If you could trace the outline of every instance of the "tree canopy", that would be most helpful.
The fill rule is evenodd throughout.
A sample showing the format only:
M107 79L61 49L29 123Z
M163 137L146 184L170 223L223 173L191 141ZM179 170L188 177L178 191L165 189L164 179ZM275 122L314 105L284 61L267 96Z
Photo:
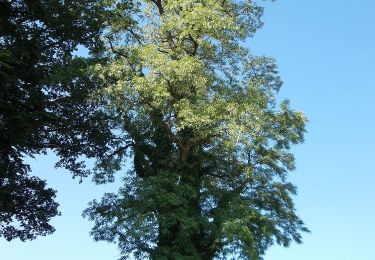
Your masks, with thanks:
M98 108L98 102L88 102L90 93L99 86L92 75L87 73L87 68L95 58L86 59L73 57L72 53L78 46L84 46L93 53L99 53L104 46L101 35L110 21L119 18L126 19L127 11L131 6L127 1L95 0L0 0L0 236L10 240L17 238L23 240L32 239L39 235L50 234L54 229L49 223L50 218L58 214L57 204L54 200L55 191L47 187L45 181L29 174L31 169L24 161L25 156L33 156L53 149L61 158L57 165L68 168L78 176L85 176L84 163L78 159L83 154L90 157L93 153L98 156L104 151L111 135L109 126L106 122L104 115Z
M296 187L287 180L287 173L294 168L294 158L290 151L291 146L303 141L306 119L302 113L291 109L288 101L277 101L277 95L282 83L278 75L276 63L271 57L253 55L242 43L254 34L262 25L261 17L264 9L254 0L149 0L136 2L131 15L132 21L119 19L112 23L103 35L107 49L102 54L103 60L92 67L91 73L96 76L102 88L95 94L97 100L103 101L103 110L112 121L112 134L116 136L108 151L101 154L97 161L95 179L99 183L110 181L126 160L132 160L132 169L125 174L123 187L116 193L108 193L99 201L94 200L83 214L95 222L92 233L95 239L118 243L124 260L131 252L138 258L165 259L209 259L235 256L239 259L261 259L266 249L274 243L288 246L292 241L301 242L301 232L308 230L296 214L291 195L296 194Z

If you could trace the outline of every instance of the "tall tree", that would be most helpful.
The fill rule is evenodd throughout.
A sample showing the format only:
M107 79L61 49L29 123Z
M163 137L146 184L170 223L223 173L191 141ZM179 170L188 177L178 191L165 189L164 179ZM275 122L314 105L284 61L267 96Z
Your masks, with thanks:
M58 164L72 170L75 175L82 176L87 174L78 158L84 154L88 156L94 153L98 155L105 150L111 134L110 127L98 105L87 101L92 90L100 87L92 76L88 74L86 69L93 59L73 58L72 53L79 45L86 47L93 53L100 53L103 43L100 37L109 21L121 18L124 24L131 6L130 1L98 0L0 0L0 236L10 240L17 238L23 240L32 239L39 235L50 234L54 229L49 223L50 218L58 214L57 204L54 200L55 191L46 187L45 181L29 175L30 167L24 163L24 157L44 153L49 149L55 150L61 158Z
M263 8L252 0L144 0L139 2L137 13L132 17L139 22L125 26L117 21L106 33L108 48L106 53L107 63L94 66L93 71L107 87L97 94L99 100L106 100L109 104L106 111L117 121L115 133L122 142L110 153L98 160L96 179L99 183L110 181L125 159L133 158L133 169L126 173L123 186L117 194L106 194L101 201L94 200L84 214L95 223L91 233L96 240L104 240L118 243L124 260L131 251L137 258L166 259L213 259L232 255L239 259L260 259L267 248L275 242L287 246L293 241L301 242L301 232L307 230L300 218L296 215L291 196L296 193L296 187L287 181L287 173L294 168L294 156L289 152L291 145L302 142L306 120L302 113L291 110L288 101L277 101L276 96L281 85L274 59L262 56L255 56L241 43L263 25L261 19Z

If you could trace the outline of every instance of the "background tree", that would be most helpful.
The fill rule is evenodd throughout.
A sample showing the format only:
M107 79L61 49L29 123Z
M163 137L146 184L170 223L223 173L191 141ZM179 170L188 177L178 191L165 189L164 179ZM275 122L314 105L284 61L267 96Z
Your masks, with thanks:
M50 218L58 214L57 204L54 200L55 191L46 187L45 181L29 175L30 167L23 162L24 157L44 153L49 149L55 150L61 158L57 165L68 168L78 176L84 176L89 173L83 169L84 164L78 158L84 154L89 157L94 153L99 156L104 151L111 135L110 126L99 106L99 102L88 102L89 96L92 90L100 87L92 76L87 73L87 67L94 59L73 58L72 53L79 45L86 47L93 53L100 53L104 43L100 37L109 21L121 18L123 22L127 21L125 17L132 6L125 1L101 0L0 0L0 235L9 240L15 238L30 239L53 232L53 227L48 223Z
M289 151L292 144L302 143L306 120L302 113L291 110L288 101L277 102L276 97L281 85L274 60L263 56L257 57L241 44L261 26L262 8L253 0L204 0L150 0L140 2L132 24L113 23L106 34L108 50L105 54L106 63L94 65L94 72L106 87L97 94L99 100L106 100L109 104L106 110L117 122L115 132L120 143L111 153L101 157L97 163L96 181L100 183L112 180L115 172L127 157L133 159L133 168L125 175L124 185L117 194L106 194L101 201L93 201L84 214L95 222L92 233L96 240L104 240L118 243L124 260L131 251L138 258L149 257L153 259L202 259L225 258L231 255L239 259L260 259L267 248L275 242L287 246L292 241L301 242L301 231L308 231L296 214L291 196L296 193L296 187L287 181L287 172L294 168L294 157Z

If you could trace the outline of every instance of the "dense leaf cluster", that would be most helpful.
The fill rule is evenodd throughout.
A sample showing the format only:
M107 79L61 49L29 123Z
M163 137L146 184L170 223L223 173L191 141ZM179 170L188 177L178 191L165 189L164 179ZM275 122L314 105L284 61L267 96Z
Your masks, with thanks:
M94 53L99 53L103 46L101 35L112 16L119 16L127 6L124 2L121 8L113 9L117 1L75 0L0 0L0 235L9 240L17 237L22 240L35 238L35 236L48 234L55 230L48 223L50 218L58 214L57 204L54 200L55 191L46 187L45 181L29 175L30 167L22 161L24 157L44 153L49 149L55 150L62 158L58 164L71 170L77 175L88 174L83 168L83 162L78 161L79 156L85 154L89 156L98 155L105 149L111 134L103 112L98 109L98 103L88 102L90 93L99 86L93 77L86 72L91 61L72 57L72 52L79 46L84 46Z
M96 223L91 233L95 239L117 242L125 258L132 252L137 258L166 259L210 259L234 256L238 259L260 259L267 248L275 242L287 246L292 241L301 242L301 231L308 231L296 214L291 196L296 193L296 189L287 179L287 172L294 169L294 156L289 152L291 145L302 142L306 120L302 113L290 109L288 101L277 102L276 96L281 85L274 59L254 55L241 44L261 26L262 7L252 0L235 1L197 0L142 0L133 15L135 22L125 25L119 22L113 23L105 35L107 42L106 62L95 65L92 71L106 86L96 95L110 104L106 108L116 121L116 132L123 141L114 151L112 157L99 158L96 178L100 183L113 179L113 175L127 157L133 161L133 169L125 174L124 185L117 194L106 194L101 201L93 201L84 214Z
M124 260L131 253L138 258L165 259L208 259L234 257L238 259L261 259L266 249L275 242L287 246L293 241L301 242L301 232L308 230L296 214L292 199L297 189L287 179L288 172L294 169L294 158L290 151L291 146L303 141L306 120L303 114L291 109L288 101L277 101L277 94L282 84L273 58L253 55L242 43L261 27L263 9L255 0L146 0L142 1L92 0L44 0L0 0L0 233L8 240L18 237L23 240L50 233L54 230L47 222L58 213L54 190L47 188L45 181L29 175L30 167L22 161L24 157L54 150L61 158L57 165L71 170L75 176L84 177L90 174L81 157L96 158L94 180L98 183L110 182L126 161L131 160L133 168L124 175L124 184L118 193L106 194L101 201L93 201L83 214L95 222L92 233L95 239L118 243ZM81 44L90 50L91 58L73 58L72 51Z

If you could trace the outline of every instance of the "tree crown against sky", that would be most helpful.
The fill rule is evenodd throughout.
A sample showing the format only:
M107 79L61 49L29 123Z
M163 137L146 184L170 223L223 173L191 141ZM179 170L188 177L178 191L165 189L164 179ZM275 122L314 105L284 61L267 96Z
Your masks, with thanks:
M153 259L210 259L234 255L246 259L260 259L267 248L275 242L287 246L292 241L301 242L301 231L308 231L295 212L291 196L296 193L296 187L287 181L287 172L294 169L294 158L290 151L291 145L302 142L306 120L302 113L291 110L288 101L277 102L276 97L281 85L274 59L263 56L255 56L241 44L262 26L261 18L263 10L254 0L243 1L152 0L148 1L138 1L131 16L134 21L117 19L104 36L107 44L106 61L93 66L93 72L105 87L96 93L97 100L105 100L108 105L104 109L113 120L113 134L117 135L116 141L108 152L98 158L94 180L101 184L111 180L127 159L133 162L132 170L125 174L123 187L116 193L106 194L101 201L93 201L84 214L95 222L92 234L96 240L104 240L118 243L124 258L132 251L137 258L149 257Z
M60 0L0 0L0 235L9 240L16 238L23 240L32 239L39 235L49 234L55 230L49 223L50 218L59 214L57 208L58 204L54 201L55 191L46 187L46 182L28 173L32 170L24 161L25 157L47 152L47 149L53 149L61 158L57 165L67 168L80 177L88 173L82 169L83 163L78 158L84 154L89 157L99 155L109 141L111 127L105 123L104 113L98 110L98 103L88 103L87 99L92 90L99 86L93 77L85 71L94 58L86 59L74 58L71 53L80 45L84 46L94 53L99 53L103 46L103 42L100 37L105 27L112 18L125 16L128 5L124 3L115 9L113 7L117 1L75 0L66 1Z

